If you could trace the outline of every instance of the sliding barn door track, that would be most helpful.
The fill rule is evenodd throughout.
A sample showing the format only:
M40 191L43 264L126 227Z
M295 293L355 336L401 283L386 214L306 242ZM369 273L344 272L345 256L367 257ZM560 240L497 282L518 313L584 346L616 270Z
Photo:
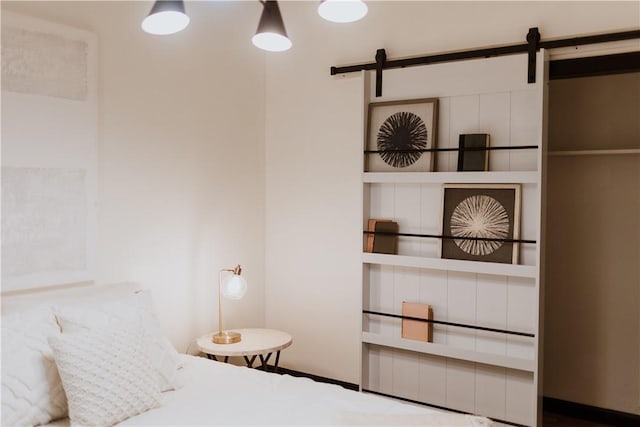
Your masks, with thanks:
M528 53L528 66L527 79L528 83L535 83L536 52L542 49L550 49L628 40L640 38L640 30L633 30L602 34L569 37L560 39L542 41L538 27L529 28L526 38L526 43L487 47L458 51L432 54L402 59L389 60L385 49L377 49L374 62L347 66L331 66L330 75L335 75L366 70L376 70L376 97L382 96L382 74L385 69L401 68L472 59L494 57L524 53Z

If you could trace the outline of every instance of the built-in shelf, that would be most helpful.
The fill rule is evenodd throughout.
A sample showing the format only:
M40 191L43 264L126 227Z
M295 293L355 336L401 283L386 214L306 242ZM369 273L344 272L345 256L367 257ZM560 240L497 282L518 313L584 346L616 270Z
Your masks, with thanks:
M580 150L558 151L549 151L548 154L550 156L586 156L609 155L629 155L640 154L640 148L636 149L608 149L586 150Z
M487 274L516 277L535 278L537 274L537 266L497 263L448 259L398 255L393 255L374 253L362 253L362 262L370 264L386 265L441 270L464 272Z
M421 353L456 359L530 372L534 372L535 368L535 363L533 360L504 355L494 354L452 347L446 345L405 339L398 337L391 337L369 332L362 332L362 340L364 343L406 350Z
M539 179L539 175L537 171L522 171L518 172L508 171L497 171L493 172L376 172L367 172L363 173L363 182L366 183L533 183L537 183Z

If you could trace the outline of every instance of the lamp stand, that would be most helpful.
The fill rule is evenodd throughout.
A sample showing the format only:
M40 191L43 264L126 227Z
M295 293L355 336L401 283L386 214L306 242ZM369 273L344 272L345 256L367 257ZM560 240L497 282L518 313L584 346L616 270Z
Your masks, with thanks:
M241 334L236 332L226 331L222 331L222 306L221 302L222 298L222 272L233 272L233 274L240 275L241 269L239 265L233 269L223 269L219 271L218 303L219 313L219 329L218 333L214 334L212 338L212 342L218 344L229 344L236 343L241 341Z
M227 344L236 343L241 341L241 334L236 332L227 331L223 331L217 333L213 335L212 341L217 344Z

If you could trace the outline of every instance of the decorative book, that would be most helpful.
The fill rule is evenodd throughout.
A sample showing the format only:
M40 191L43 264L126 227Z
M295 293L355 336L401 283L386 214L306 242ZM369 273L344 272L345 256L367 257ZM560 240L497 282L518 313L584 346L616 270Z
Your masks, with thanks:
M398 225L395 221L380 219L369 219L368 224L367 231L378 233L392 233L390 234L379 234L369 233L367 236L365 251L367 252L389 254L397 254L397 244L398 236L394 233L398 233Z
M428 342L433 342L433 324L416 320L402 319L402 338ZM420 303L404 302L402 304L402 315L417 318L428 320L433 320L433 312L430 305Z
M489 171L489 150L486 149L489 147L490 138L489 134L461 134L459 137L459 147L457 171Z

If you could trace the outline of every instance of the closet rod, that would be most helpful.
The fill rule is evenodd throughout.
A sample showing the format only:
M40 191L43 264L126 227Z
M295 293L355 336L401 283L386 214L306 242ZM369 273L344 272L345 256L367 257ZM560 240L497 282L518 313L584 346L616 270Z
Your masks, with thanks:
M436 238L440 239L461 240L484 241L508 243L536 244L537 242L533 240L515 239L499 238L473 237L461 236L437 235L413 233L405 233L381 231L373 231L365 230L362 234L386 235L390 235L404 237Z
M475 48L467 50L433 54L410 58L391 60L386 60L382 65L382 69L402 68L416 66L470 59L494 57L528 52L529 43L506 45L494 47ZM640 38L640 30L624 31L586 36L577 36L538 42L538 48L549 49L610 42L628 40ZM346 66L333 66L329 69L331 75L355 72L363 70L375 70L379 65L375 62Z
M363 310L363 314L368 314L386 317L397 318L407 320L412 320L427 323L458 327L491 332L521 336L533 338L536 335L530 333L493 328L458 323L413 317L409 316L400 315L378 312L367 310Z

